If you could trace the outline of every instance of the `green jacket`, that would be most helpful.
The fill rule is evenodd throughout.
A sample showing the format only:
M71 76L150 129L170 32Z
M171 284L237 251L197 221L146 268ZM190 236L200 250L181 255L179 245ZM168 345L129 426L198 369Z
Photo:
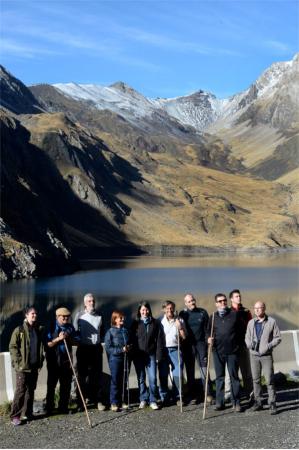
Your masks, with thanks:
M22 325L16 328L13 332L9 345L9 349L11 357L11 361L12 365L17 372L29 372L33 369L30 365L30 340L29 329L28 325L26 321ZM42 367L44 358L43 333L44 328L41 326L37 326L35 329L37 337L37 366L39 369Z

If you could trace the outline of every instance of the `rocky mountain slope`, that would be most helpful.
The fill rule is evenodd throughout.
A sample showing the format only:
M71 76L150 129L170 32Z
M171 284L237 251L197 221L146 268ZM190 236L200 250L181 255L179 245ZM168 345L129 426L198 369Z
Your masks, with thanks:
M261 151L260 162L248 170L220 127L220 109L226 105L209 94L201 92L173 101L147 99L123 83L117 83L107 88L75 86L67 93L59 86L39 85L28 88L2 68L1 77L5 86L1 94L2 184L2 212L1 233L3 278L31 276L72 271L79 266L79 258L89 256L102 256L112 252L135 253L151 248L162 252L173 247L195 251L206 249L221 251L257 249L264 250L298 246L298 210L296 203L298 188L293 174L297 166L297 135L295 122L280 121L280 146L270 153ZM228 116L227 128L235 129L243 124L242 115L255 103L249 102L249 92L237 98L246 105ZM187 117L191 100L195 105L188 124L183 124L183 117ZM197 119L201 121L209 132L199 131L195 123ZM259 119L251 128L262 126ZM254 94L252 102L256 102L261 97ZM284 146L287 139L289 147L286 155ZM212 122L215 127L215 134L210 133ZM265 84L260 83L260 89L266 92ZM25 110L17 105L26 105Z

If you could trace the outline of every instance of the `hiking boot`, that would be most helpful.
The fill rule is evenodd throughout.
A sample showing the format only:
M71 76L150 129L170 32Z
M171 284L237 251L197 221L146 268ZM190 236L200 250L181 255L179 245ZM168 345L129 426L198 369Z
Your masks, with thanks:
M139 409L143 409L146 408L147 404L147 402L145 401L141 401L139 405Z
M112 403L110 410L111 408L111 411L115 412L119 412L120 410L118 406L119 405L113 404Z
M271 403L270 406L270 414L272 415L276 415L277 413L277 408L275 403Z
M151 402L149 406L150 406L150 408L154 410L158 410L159 408L156 402Z
M97 405L97 409L100 411L105 411L106 407L102 402L98 402Z
M262 402L259 402L255 401L252 408L253 411L259 411L263 409L263 407L261 403Z
M21 423L21 420L19 416L16 416L12 418L11 423L12 425L17 426L21 425L22 421Z

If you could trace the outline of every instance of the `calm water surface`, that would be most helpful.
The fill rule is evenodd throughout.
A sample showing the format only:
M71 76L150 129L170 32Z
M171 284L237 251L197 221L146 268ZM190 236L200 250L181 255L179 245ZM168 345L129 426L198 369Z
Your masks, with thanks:
M10 336L14 327L22 322L22 309L28 304L35 304L38 308L40 321L48 326L55 317L55 309L61 305L67 306L74 314L81 308L83 296L87 292L92 292L96 296L97 305L104 317L105 328L109 327L111 311L115 308L121 308L127 314L127 324L129 324L136 312L138 302L144 299L150 301L155 316L160 315L162 302L168 299L176 301L178 310L183 309L183 296L190 291L196 296L198 304L207 309L210 314L214 309L213 295L218 292L228 293L235 288L239 288L243 295L243 304L252 310L255 300L264 300L267 304L267 311L277 319L281 329L291 329L298 328L299 318L299 253L262 256L258 255L181 257L154 257L148 256L110 260L84 261L84 270L73 275L33 280L20 280L1 284L1 320L0 324L1 342L0 351L7 351Z

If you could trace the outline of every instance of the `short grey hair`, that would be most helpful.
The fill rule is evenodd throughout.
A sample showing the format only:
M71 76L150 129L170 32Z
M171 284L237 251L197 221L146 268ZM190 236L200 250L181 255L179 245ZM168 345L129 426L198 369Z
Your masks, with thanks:
M94 300L95 301L94 295L92 293L88 293L84 295L84 305L86 301L86 300L90 298L91 296Z

